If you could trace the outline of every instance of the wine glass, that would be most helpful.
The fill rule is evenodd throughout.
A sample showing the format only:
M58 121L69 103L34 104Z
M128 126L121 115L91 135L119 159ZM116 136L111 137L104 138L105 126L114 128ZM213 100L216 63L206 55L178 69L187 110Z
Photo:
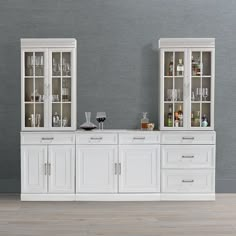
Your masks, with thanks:
M196 88L196 96L200 102L202 94L202 89L200 88Z
M99 129L102 129L103 131L104 125L103 124L106 119L106 113L104 112L97 112L96 119L98 121L99 125ZM99 124L102 123L102 125Z
M208 92L208 88L203 88L202 91L202 95L204 98L204 100L205 102L209 94Z

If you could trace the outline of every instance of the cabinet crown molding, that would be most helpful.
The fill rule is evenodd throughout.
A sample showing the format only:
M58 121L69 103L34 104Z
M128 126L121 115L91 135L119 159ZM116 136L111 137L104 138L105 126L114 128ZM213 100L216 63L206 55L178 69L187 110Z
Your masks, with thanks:
M215 46L215 38L160 38L159 41L159 48L165 48L182 47L180 48L187 47L205 47L214 48Z
M61 47L71 47L76 48L77 44L77 40L73 38L22 38L21 41L21 47L24 48L36 47L43 48L54 47L52 48Z

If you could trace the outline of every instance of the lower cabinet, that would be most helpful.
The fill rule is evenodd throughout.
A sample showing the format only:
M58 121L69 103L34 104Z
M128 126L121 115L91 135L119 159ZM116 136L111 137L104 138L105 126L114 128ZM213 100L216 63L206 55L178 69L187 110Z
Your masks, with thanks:
M76 180L76 192L83 193L113 193L117 192L117 174L116 169L118 157L117 154L117 145L77 145L76 170L77 175Z
M47 193L75 193L75 145L21 145L21 152L21 191L23 194L32 193L44 194Z
M159 146L155 145L122 145L119 149L119 161L120 165L119 186L119 193L128 193L132 192L141 193L147 193L160 192L160 154L159 156L160 151Z
M92 193L96 194L109 193L149 193L160 192L160 151L158 145L123 145L118 148L118 145L77 145L76 164L76 193Z

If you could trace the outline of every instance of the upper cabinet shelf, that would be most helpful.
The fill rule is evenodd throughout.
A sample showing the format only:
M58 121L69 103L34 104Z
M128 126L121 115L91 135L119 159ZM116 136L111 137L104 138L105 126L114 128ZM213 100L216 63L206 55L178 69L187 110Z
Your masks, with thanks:
M21 39L21 59L22 103L22 131L41 130L76 130L76 44L77 44L75 39Z
M159 39L160 57L160 128L162 130L214 130L214 92L215 70L215 39L179 38L175 39L173 38L169 39Z

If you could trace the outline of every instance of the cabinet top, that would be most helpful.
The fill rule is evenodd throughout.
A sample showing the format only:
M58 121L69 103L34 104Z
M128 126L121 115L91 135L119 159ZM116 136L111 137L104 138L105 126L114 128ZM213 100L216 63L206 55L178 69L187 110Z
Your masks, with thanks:
M22 38L21 41L21 46L22 48L37 47L43 48L44 47L72 47L76 48L77 44L77 40L73 38Z
M207 47L214 48L215 46L215 38L160 38L159 41L159 48L170 47L191 47Z

